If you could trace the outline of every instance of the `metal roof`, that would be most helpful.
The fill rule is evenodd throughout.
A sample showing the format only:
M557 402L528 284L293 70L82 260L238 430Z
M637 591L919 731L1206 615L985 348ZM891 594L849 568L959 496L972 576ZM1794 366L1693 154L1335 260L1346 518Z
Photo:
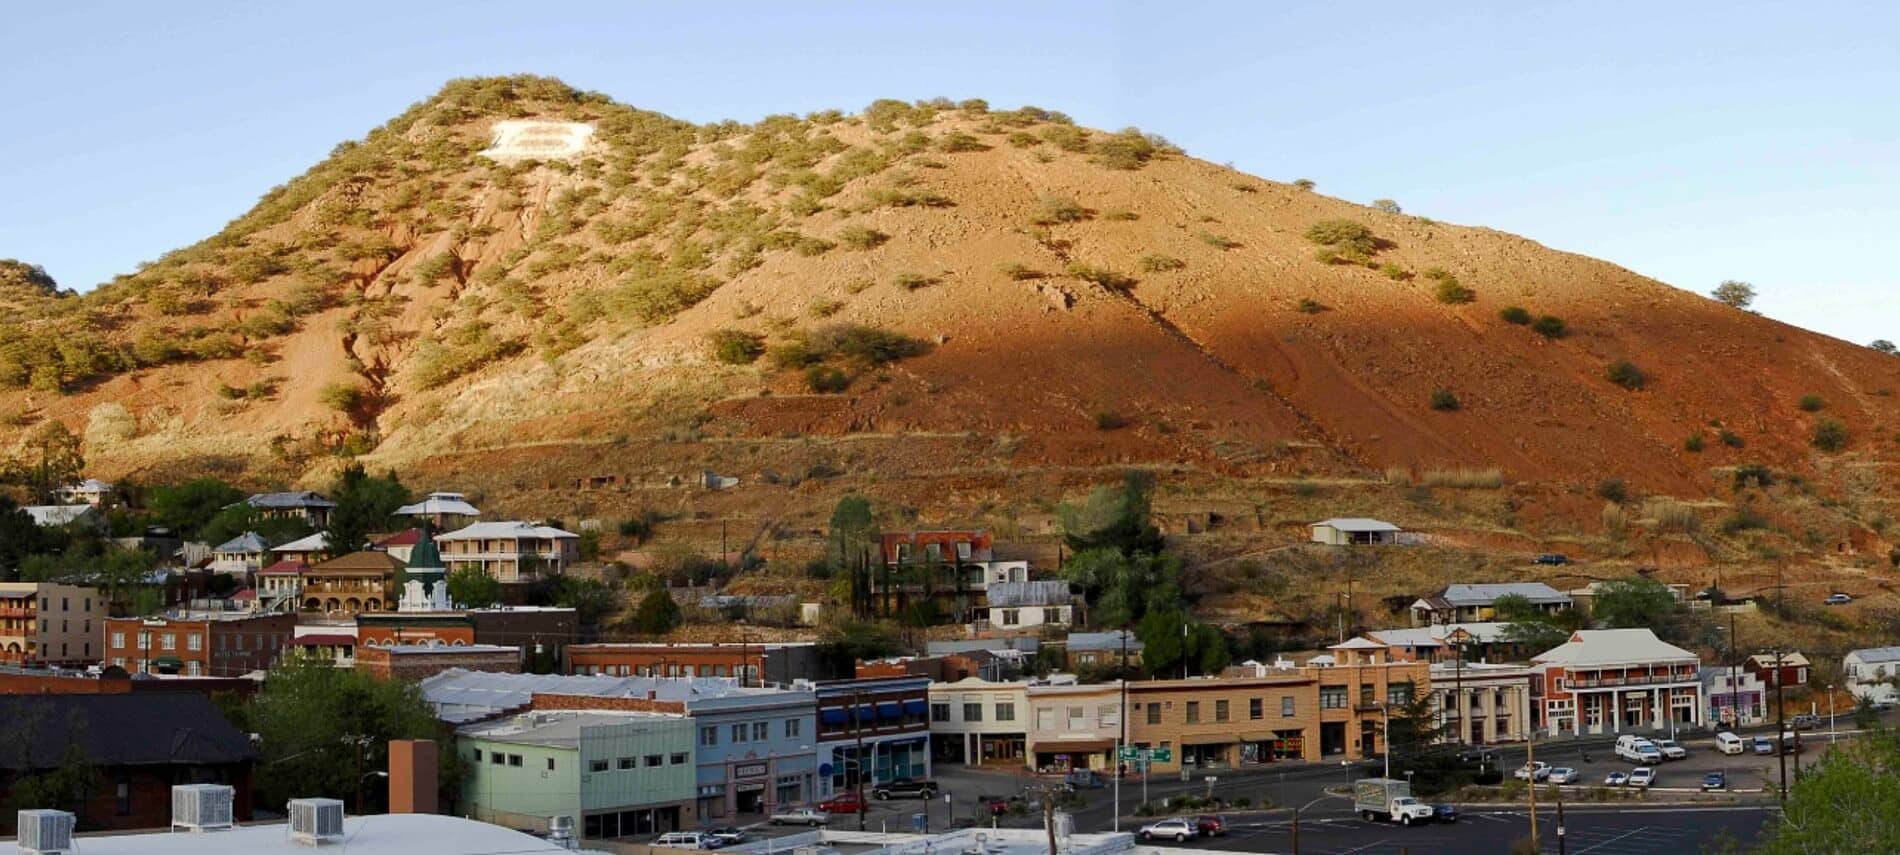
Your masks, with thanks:
M261 536L254 532L247 531L242 534L214 548L214 553L221 553L262 554L269 549L268 545Z
M395 513L399 515L446 515L479 516L481 512L466 500L464 494L449 492L431 492L420 502L399 507Z
M1900 646L1884 647L1852 650L1846 655L1855 658L1864 663L1890 662L1900 660Z
M20 508L31 517L37 525L44 527L61 526L70 524L93 512L94 508L90 504L24 506Z
M284 553L297 552L323 552L328 550L329 546L328 532L318 532L286 543L271 549L271 551Z
M436 536L435 540L439 542L446 541L525 538L550 539L577 539L578 535L561 529L520 521L485 521L471 524L463 528Z
M246 504L254 508L286 509L305 508L335 508L338 504L313 491L296 491L255 494L246 499Z
M1144 645L1134 633L1122 629L1108 632L1095 632L1071 633L1067 639L1068 650L1118 651L1122 649L1124 635L1126 635L1126 649L1133 653L1143 650Z
M1509 583L1455 584L1449 585L1439 597L1455 607L1490 605L1500 598L1506 596L1521 596L1535 604L1561 603L1570 604L1573 598L1541 582L1515 582Z
M1688 660L1700 661L1696 654L1662 641L1648 628L1631 628L1627 629L1579 630L1564 644L1533 657L1534 662L1575 667Z
M1396 532L1401 531L1400 527L1385 521L1368 518L1332 518L1312 524L1308 527L1327 526L1340 531L1353 532Z
M1049 606L1069 604L1072 598L1070 583L1062 580L1040 580L1038 581L993 583L987 587L986 595L989 607Z

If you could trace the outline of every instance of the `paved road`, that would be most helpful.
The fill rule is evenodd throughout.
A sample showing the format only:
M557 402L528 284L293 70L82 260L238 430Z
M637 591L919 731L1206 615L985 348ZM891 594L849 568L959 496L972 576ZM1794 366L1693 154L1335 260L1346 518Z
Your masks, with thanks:
M1569 855L1687 855L1725 833L1746 846L1757 838L1771 810L1761 806L1687 807L1594 807L1565 809L1564 848ZM1303 816L1298 826L1300 855L1382 855L1386 853L1502 853L1529 834L1529 814L1524 809L1482 809L1466 813L1456 824L1403 827L1381 822L1369 822L1335 811L1323 815ZM1265 853L1293 852L1293 821L1277 818L1265 821L1240 821L1225 837L1188 842L1188 848ZM1559 852L1555 812L1539 808L1540 849L1545 852Z

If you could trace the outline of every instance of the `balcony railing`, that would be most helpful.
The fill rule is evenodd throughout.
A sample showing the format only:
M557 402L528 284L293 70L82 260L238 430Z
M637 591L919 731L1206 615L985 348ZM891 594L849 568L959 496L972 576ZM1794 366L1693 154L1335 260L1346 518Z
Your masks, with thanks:
M1566 681L1566 686L1572 688L1619 688L1635 686L1647 686L1693 682L1697 679L1691 675L1656 675L1586 680L1582 679Z

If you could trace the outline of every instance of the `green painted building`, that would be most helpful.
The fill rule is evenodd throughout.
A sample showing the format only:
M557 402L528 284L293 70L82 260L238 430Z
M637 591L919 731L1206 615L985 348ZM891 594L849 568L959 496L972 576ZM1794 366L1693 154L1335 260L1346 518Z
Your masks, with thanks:
M467 767L462 796L466 814L476 819L517 828L546 831L550 816L569 816L585 838L610 838L661 833L695 826L696 759L694 726L685 716L635 712L579 711L547 711L526 713L459 728L457 744Z

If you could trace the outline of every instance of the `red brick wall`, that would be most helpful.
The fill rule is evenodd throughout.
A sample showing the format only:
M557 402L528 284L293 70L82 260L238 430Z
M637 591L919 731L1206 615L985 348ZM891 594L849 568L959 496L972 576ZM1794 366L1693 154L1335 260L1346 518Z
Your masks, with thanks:
M591 696L536 693L532 695L531 708L537 710L589 710L650 712L683 714L687 711L684 702L643 698L611 698Z
M475 651L450 648L420 653L392 653L390 649L364 645L358 648L354 667L380 679L421 680L452 668L499 673L520 673L520 657L518 651Z
M476 643L474 627L465 625L388 626L365 624L359 626L358 635L359 648L374 644L384 646L401 643L427 643L433 640L448 646L457 642L465 645Z

